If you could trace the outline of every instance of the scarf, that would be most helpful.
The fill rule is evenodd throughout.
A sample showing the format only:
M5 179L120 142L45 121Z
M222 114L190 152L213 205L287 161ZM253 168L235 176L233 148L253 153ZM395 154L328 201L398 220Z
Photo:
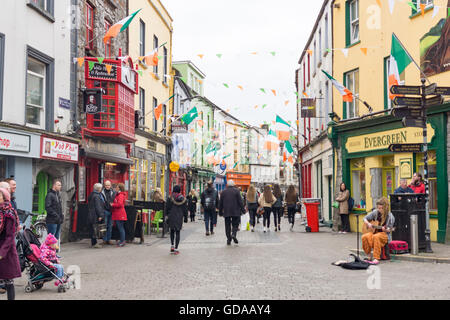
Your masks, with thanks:
M4 226L5 226L5 222L7 218L13 219L14 222L15 220L15 226L16 230L17 230L20 223L19 218L17 212L13 208L10 202L6 201L1 204L0 205L0 233L3 232Z

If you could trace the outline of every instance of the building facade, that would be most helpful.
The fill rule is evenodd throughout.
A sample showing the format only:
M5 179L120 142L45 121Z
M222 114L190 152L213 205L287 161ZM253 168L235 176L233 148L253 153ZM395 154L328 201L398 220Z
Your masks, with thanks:
M333 40L335 48L346 48L334 53L333 74L334 78L353 91L354 95L367 102L373 109L375 115L369 116L370 112L364 104L355 99L351 102L343 102L342 96L334 90L334 120L329 132L333 147L334 166L336 189L341 181L346 183L355 201L355 212L365 212L374 207L377 199L383 196L389 196L399 184L399 180L404 178L410 181L415 171L423 174L424 162L423 153L393 153L388 150L391 143L423 143L423 132L422 128L404 127L401 118L396 118L388 112L394 105L389 96L388 72L393 32L397 36L411 56L418 64L422 62L422 67L430 82L442 87L450 82L450 74L446 60L447 48L439 45L448 34L449 19L447 11L448 1L440 0L421 2L424 6L416 6L415 10L405 3L396 3L393 8L357 0L349 1L336 1L333 10ZM444 103L427 108L428 121L429 175L430 196L429 200L431 241L444 242L448 235L448 212L449 208L447 137L449 103ZM420 86L421 72L412 62L400 75L401 84ZM352 229L355 229L355 217L351 216ZM433 63L435 59L440 59L438 64Z
M167 190L169 179L169 173L168 164L171 141L169 137L169 116L172 112L174 99L170 99L173 94L172 47L173 19L159 0L154 1L139 0L137 1L129 1L129 14L141 10L129 28L129 55L137 60L140 72L138 93L135 97L134 105L136 110L140 113L139 127L136 131L136 140L132 152L133 164L130 170L130 184L131 188L130 200L150 201L153 192L159 188L164 196L168 195ZM148 59L138 58L148 56L155 52L159 58L156 65L147 65Z

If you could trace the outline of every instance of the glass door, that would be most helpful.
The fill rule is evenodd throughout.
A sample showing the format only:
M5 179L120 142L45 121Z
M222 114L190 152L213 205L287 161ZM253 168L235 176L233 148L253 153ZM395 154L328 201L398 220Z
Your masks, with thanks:
M389 199L389 195L394 193L395 187L396 186L395 179L395 169L383 169L382 177L383 181L383 196Z

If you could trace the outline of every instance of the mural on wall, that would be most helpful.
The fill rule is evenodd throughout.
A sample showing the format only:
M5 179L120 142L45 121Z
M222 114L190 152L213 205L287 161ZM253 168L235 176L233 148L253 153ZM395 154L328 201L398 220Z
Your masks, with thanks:
M431 76L448 71L450 71L450 10L447 10L447 19L442 19L423 36L420 41L421 67L426 76ZM450 7L450 0L449 0L447 7Z

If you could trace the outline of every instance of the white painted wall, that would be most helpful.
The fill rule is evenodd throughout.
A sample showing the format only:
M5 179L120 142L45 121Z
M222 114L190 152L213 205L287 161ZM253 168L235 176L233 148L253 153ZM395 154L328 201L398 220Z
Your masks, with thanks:
M54 106L55 121L59 117L60 124L55 124L55 132L66 133L70 123L70 110L59 108L59 97L70 100L70 12L70 0L54 0L54 23L50 21L31 8L27 6L28 0L5 0L1 2L0 19L0 32L5 34L5 66L2 121L25 125L26 61L27 45L49 56L55 60Z

